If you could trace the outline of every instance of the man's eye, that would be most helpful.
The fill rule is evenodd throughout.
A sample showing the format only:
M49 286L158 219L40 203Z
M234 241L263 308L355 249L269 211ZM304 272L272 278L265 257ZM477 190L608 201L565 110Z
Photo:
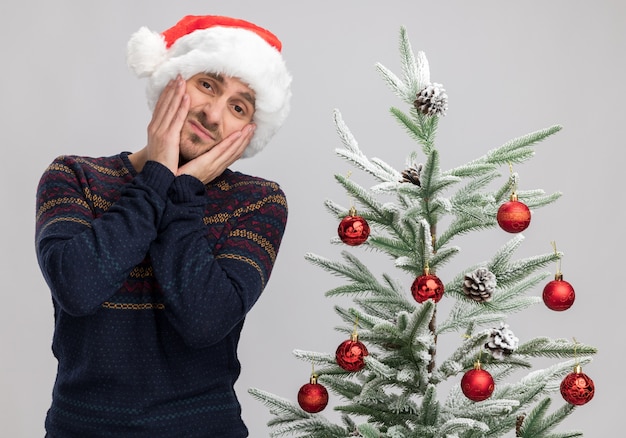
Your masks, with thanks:
M212 88L210 83L205 81L201 81L203 82L201 84L203 88L210 89Z
M244 108L242 108L242 107L238 105L234 105L234 110L239 113L243 113L244 112Z

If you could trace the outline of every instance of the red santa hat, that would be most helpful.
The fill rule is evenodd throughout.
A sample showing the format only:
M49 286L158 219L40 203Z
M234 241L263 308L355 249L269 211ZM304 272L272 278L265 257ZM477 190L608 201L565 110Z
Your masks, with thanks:
M186 16L171 28L161 33L154 32L144 26L132 35L127 45L127 63L138 77L148 77L146 92L149 108L153 109L160 94L169 81L179 74L185 79L202 72L215 73L238 78L247 84L255 93L255 110L254 121L257 126L254 135L243 156L250 157L261 150L281 126L289 113L291 93L291 78L281 54L282 44L276 36L267 30L247 21L223 16Z

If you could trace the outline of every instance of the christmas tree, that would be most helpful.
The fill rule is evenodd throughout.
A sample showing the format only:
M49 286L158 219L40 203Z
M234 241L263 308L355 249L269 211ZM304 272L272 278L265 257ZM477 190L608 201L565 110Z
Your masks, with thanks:
M428 60L423 52L413 53L405 28L400 29L401 78L379 63L376 68L407 109L391 108L391 113L421 148L408 154L406 168L400 172L379 158L369 158L363 153L337 110L333 118L343 146L336 154L375 179L376 184L367 190L350 177L337 174L336 179L354 202L348 208L328 200L325 207L341 221L334 242L346 246L339 261L308 253L307 260L346 281L325 295L350 299L350 307L334 306L344 325L336 328L347 336L333 354L296 350L294 356L313 365L310 381L302 386L295 401L252 387L249 392L268 406L275 417L268 423L272 436L317 437L429 437L468 438L514 436L530 438L582 437L582 433L553 431L579 405L587 403L594 395L593 382L582 370L596 350L573 339L534 338L520 341L507 323L507 316L543 303L554 311L566 311L575 299L574 289L559 272L562 255L552 241L553 251L540 255L515 259L514 254L523 241L521 232L530 225L531 211L555 202L561 194L547 194L542 190L518 190L519 177L512 167L531 158L536 144L562 129L556 125L513 139L474 160L449 170L440 169L440 152L435 143L440 118L448 111L448 97L442 85L431 81ZM436 273L461 252L453 243L460 236L498 227L511 238L487 261L464 260L465 269L444 282ZM380 253L414 281L409 285L385 273L379 278L354 254L359 246ZM321 412L328 404L329 392L338 398L334 410L341 412L341 424L332 423ZM437 354L438 343L451 334L444 339L454 344L447 358ZM557 268L553 281L547 281L546 267L555 262ZM542 357L550 366L534 370L533 361ZM447 314L437 313L440 300L448 301ZM533 289L543 287L542 297L532 296ZM562 405L550 407L556 397ZM448 384L448 394L439 393Z

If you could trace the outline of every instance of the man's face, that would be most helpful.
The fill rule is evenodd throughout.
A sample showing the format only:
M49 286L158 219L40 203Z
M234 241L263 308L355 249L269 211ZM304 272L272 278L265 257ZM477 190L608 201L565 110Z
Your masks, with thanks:
M180 164L187 162L209 150L230 134L240 130L252 121L255 110L255 94L246 84L236 78L209 73L201 73L193 76L186 81L186 91L190 98L190 109L186 120L181 131L180 152Z

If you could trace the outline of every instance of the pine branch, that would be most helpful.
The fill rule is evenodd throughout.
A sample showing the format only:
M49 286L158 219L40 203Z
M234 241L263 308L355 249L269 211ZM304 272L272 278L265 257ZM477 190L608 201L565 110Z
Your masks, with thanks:
M566 432L556 433L545 435L545 438L572 438L581 437L583 436L582 432L574 431L570 432Z
M374 166L378 167L381 171L388 175L390 179L392 178L395 180L400 180L401 174L394 168L379 158L373 157L369 160Z
M404 81L407 85L409 99L415 99L413 98L421 89L430 84L430 71L428 62L423 52L418 52L416 59L406 29L403 25L400 29L399 42L399 50ZM408 99L409 104L413 102Z
M460 436L459 433L464 433L472 431L479 433L475 436L482 437L490 429L488 425L481 421L465 418L455 418L445 422L440 428L436 437L441 438L446 438L452 436Z
M362 284L375 285L377 282L373 275L366 266L359 261L356 257L347 251L342 251L341 254L348 263L340 263L321 256L310 253L305 254L305 259L314 264L334 274L354 281Z
M476 178L489 177L490 180L497 176L496 169L499 167L495 164L482 162L470 162L443 172L443 176L453 176L461 178Z
M544 437L549 438L583 436L578 432L573 432L553 434L548 434L575 410L575 406L566 403L553 413L548 414L548 409L551 403L551 398L545 398L537 404L525 418L519 430L518 436L524 438L540 438Z
M504 271L510 260L514 252L521 244L524 239L524 235L519 234L511 239L496 252L492 258L490 264L489 268L491 272L498 271Z
M324 416L316 415L306 419L293 421L279 425L271 424L274 428L270 435L271 437L290 436L305 438L345 438L347 433L344 429L330 423Z
M432 256L429 264L433 269L435 272L437 268L442 266L460 252L460 247L449 247L447 248L441 249L436 252Z
M471 323L475 326L490 323L496 323L507 318L506 314L517 312L536 304L542 300L538 297L530 297L523 295L525 291L529 290L548 275L544 273L535 275L529 275L525 278L521 278L516 282L497 290L490 302L482 303L476 303L466 298L460 289L462 274L460 274L450 286L446 285L446 295L456 294L461 299L455 303L447 318L438 328L438 334L444 333L461 329ZM472 272L471 268L465 272Z
M341 175L335 175L336 180L341 184L350 195L358 200L362 204L366 206L370 211L369 219L374 219L381 218L377 220L384 224L389 223L391 219L387 210L383 208L383 205L365 189L352 180Z
M542 255L534 256L525 258L512 263L508 264L505 269L497 269L491 265L487 267L497 276L498 284L504 287L515 284L517 282L524 280L525 275L528 275L533 272L557 261L562 256L559 254L550 253Z
M452 212L452 205L449 199L445 197L441 196L434 196L429 203L430 208L429 210L432 217L436 218L438 223L438 218L443 216ZM440 184L447 183L453 183L449 181L444 181L441 178L439 181Z
M485 196L480 192L487 188L490 183L500 176L496 169L495 165L480 163L482 164L468 164L465 166L458 167L452 171L445 172L460 178L465 177L471 177L472 179L467 182L465 186L458 190L454 197L455 201L461 202L469 196L479 195L480 196Z
M410 388L405 388L400 395L391 394L390 397L393 400L389 403L390 411L397 414L405 413L413 415L418 415L419 409L415 402L413 401L414 393Z
M322 353L297 349L293 350L293 355L297 358L306 362L311 363L323 365L331 365L335 366L338 368L340 368L336 365L335 356L327 353ZM322 374L321 370L317 369L316 374L320 375Z
M265 404L276 417L268 422L268 426L274 429L270 435L272 437L277 437L295 433L298 434L291 436L302 437L310 437L315 436L333 438L331 437L342 438L346 436L346 432L341 428L328 422L324 417L310 414L304 411L294 403L286 399L256 388L250 388L248 391L253 397Z
M358 430L359 436L363 437L364 438L378 438L382 435L379 429L368 423L365 423L358 426Z
M427 387L422 400L421 411L423 414L421 424L425 426L434 426L438 424L439 420L440 408L440 404L437 398L436 387L431 384Z
M423 167L420 179L421 183L421 189L419 193L423 203L426 216L430 223L436 222L436 218L432 218L429 214L428 202L433 199L443 190L451 185L462 180L458 177L450 175L446 176L441 175L439 156L439 154L435 149L428 155L428 159Z
M397 370L384 364L376 359L373 355L369 355L364 358L366 365L367 369L371 371L378 376L385 379L380 381L382 384L386 384L388 379L394 379L397 373Z
M353 415L367 418L368 421L379 424L399 423L401 424L405 421L409 421L412 417L412 415L392 412L389 409L390 404L386 403L374 403L363 401L359 401L358 403L336 406L335 410Z
M531 194L527 192L522 191L518 191L518 199L523 202L531 209L537 208L554 203L557 200L562 196L563 193L557 192L550 194L546 194L542 191L537 191Z
M553 126L540 130L512 139L496 149L489 151L484 158L484 162L491 164L499 164L499 165L523 162L532 156L533 152L531 146L560 131L562 127L558 125Z
M563 358L571 357L574 358L580 355L589 355L597 353L597 349L594 347L570 341L566 339L558 339L554 340L546 337L539 337L531 340L519 346L516 351L516 354L532 357L540 357Z
M476 352L478 348L482 347L488 338L488 333L484 333L477 336L472 336L465 339L459 346L433 373L430 382L435 385L444 381L448 378L457 374L466 369L468 361L474 361L476 357Z
M359 325L366 330L373 330L376 326L389 324L389 321L374 316L353 308L346 309L337 305L334 308L336 313L351 327L357 320ZM346 330L351 333L353 330Z
M320 376L319 382L321 382L329 388L330 388L332 392L337 394L347 400L353 400L359 397L362 389L362 385L360 382L356 382L350 379L346 379L346 374L344 369L342 374L338 372L334 374L325 373Z
M430 299L421 305L415 312L409 315L406 321L406 329L404 330L407 334L405 340L409 345L413 347L414 355L423 349L418 347L418 344L412 345L418 340L421 334L428 333L428 326L433 314L436 310L436 306Z
M392 115L397 121L406 131L413 140L422 145L422 152L427 156L435 150L435 139L438 126L438 117L432 117L426 116L414 110L411 111L411 115L406 114L397 108L392 107L390 111ZM413 94L413 98L417 97Z
M392 170L391 166L380 166L381 160L378 160L377 163L372 163L361 151L355 138L344 121L339 110L334 110L333 115L336 130L345 148L334 150L338 155L346 159L358 167L367 172L379 180L383 182L397 181L400 176L398 172Z
M248 393L258 400L262 402L271 409L272 414L288 417L290 421L297 419L309 418L311 416L290 400L283 398L257 388L249 388Z
M493 309L485 306L481 307L476 305L472 305L468 299L465 304L455 305L453 309L444 322L439 325L436 333L439 335L458 330L469 325L470 323L481 326L489 324L494 324L498 323L506 318L506 314L498 312L492 313L486 310Z
M409 93L407 85L390 70L386 67L379 63L375 65L376 70L380 73L383 79L388 86L395 95L399 98L404 101L406 96L410 94Z
M329 297L342 296L359 295L365 293L370 289L365 289L361 283L351 283L339 286L326 292L325 296Z
M481 230L489 227L495 225L495 219L491 218L486 218L483 214L484 210L480 209L479 211L477 208L475 215L468 211L463 212L463 217L458 217L449 225L447 229L438 236L436 245L436 249L439 251L454 238L461 235L467 234L473 231Z
M513 284L511 284L506 287L498 288L497 292L489 304L496 307L501 311L509 313L515 312L532 305L540 302L540 297L529 297L524 294L536 286L548 277L549 274L542 272L534 275L530 274L525 278L523 278Z
M534 366L529 361L525 360L523 356L514 353L501 359L497 359L489 355L481 355L482 363L491 370L492 374L497 381L502 381L510 376L517 371L530 369ZM465 369L470 368L473 364L468 361L466 364ZM476 351L477 355L481 351Z
M415 310L415 306L405 298L400 296L379 296L377 297L355 298L355 303L372 315L382 318L393 319L400 312L407 312L411 313Z
M509 200L512 192L516 189L517 185L517 175L513 173L509 178L500 188L499 190L494 193L494 203L498 203L496 204L499 205L503 202Z
M376 235L370 235L367 242L371 246L377 250L386 254L388 254L394 258L409 257L413 255L414 250L407 245L405 241L399 239Z
M591 357L583 357L577 360L571 360L556 364L545 369L534 371L528 374L519 381L515 383L503 383L497 386L493 396L498 398L502 397L518 400L520 404L520 409L524 407L535 400L539 395L547 395L552 392L558 390L562 378L567 374L573 370L575 364L579 364L583 365L591 361Z
M450 393L442 409L445 414L446 418L467 418L485 422L489 425L496 422L509 415L517 409L519 405L519 401L498 397L492 397L479 403L476 403L464 397L459 397L460 388L454 388ZM450 397L455 394L457 397Z
M418 52L416 58L412 49L406 28L401 27L399 38L399 49L403 74L403 80L399 79L395 74L378 62L375 67L381 74L384 80L390 87L397 97L406 103L411 104L418 92L430 83L430 71L427 59L423 51Z

